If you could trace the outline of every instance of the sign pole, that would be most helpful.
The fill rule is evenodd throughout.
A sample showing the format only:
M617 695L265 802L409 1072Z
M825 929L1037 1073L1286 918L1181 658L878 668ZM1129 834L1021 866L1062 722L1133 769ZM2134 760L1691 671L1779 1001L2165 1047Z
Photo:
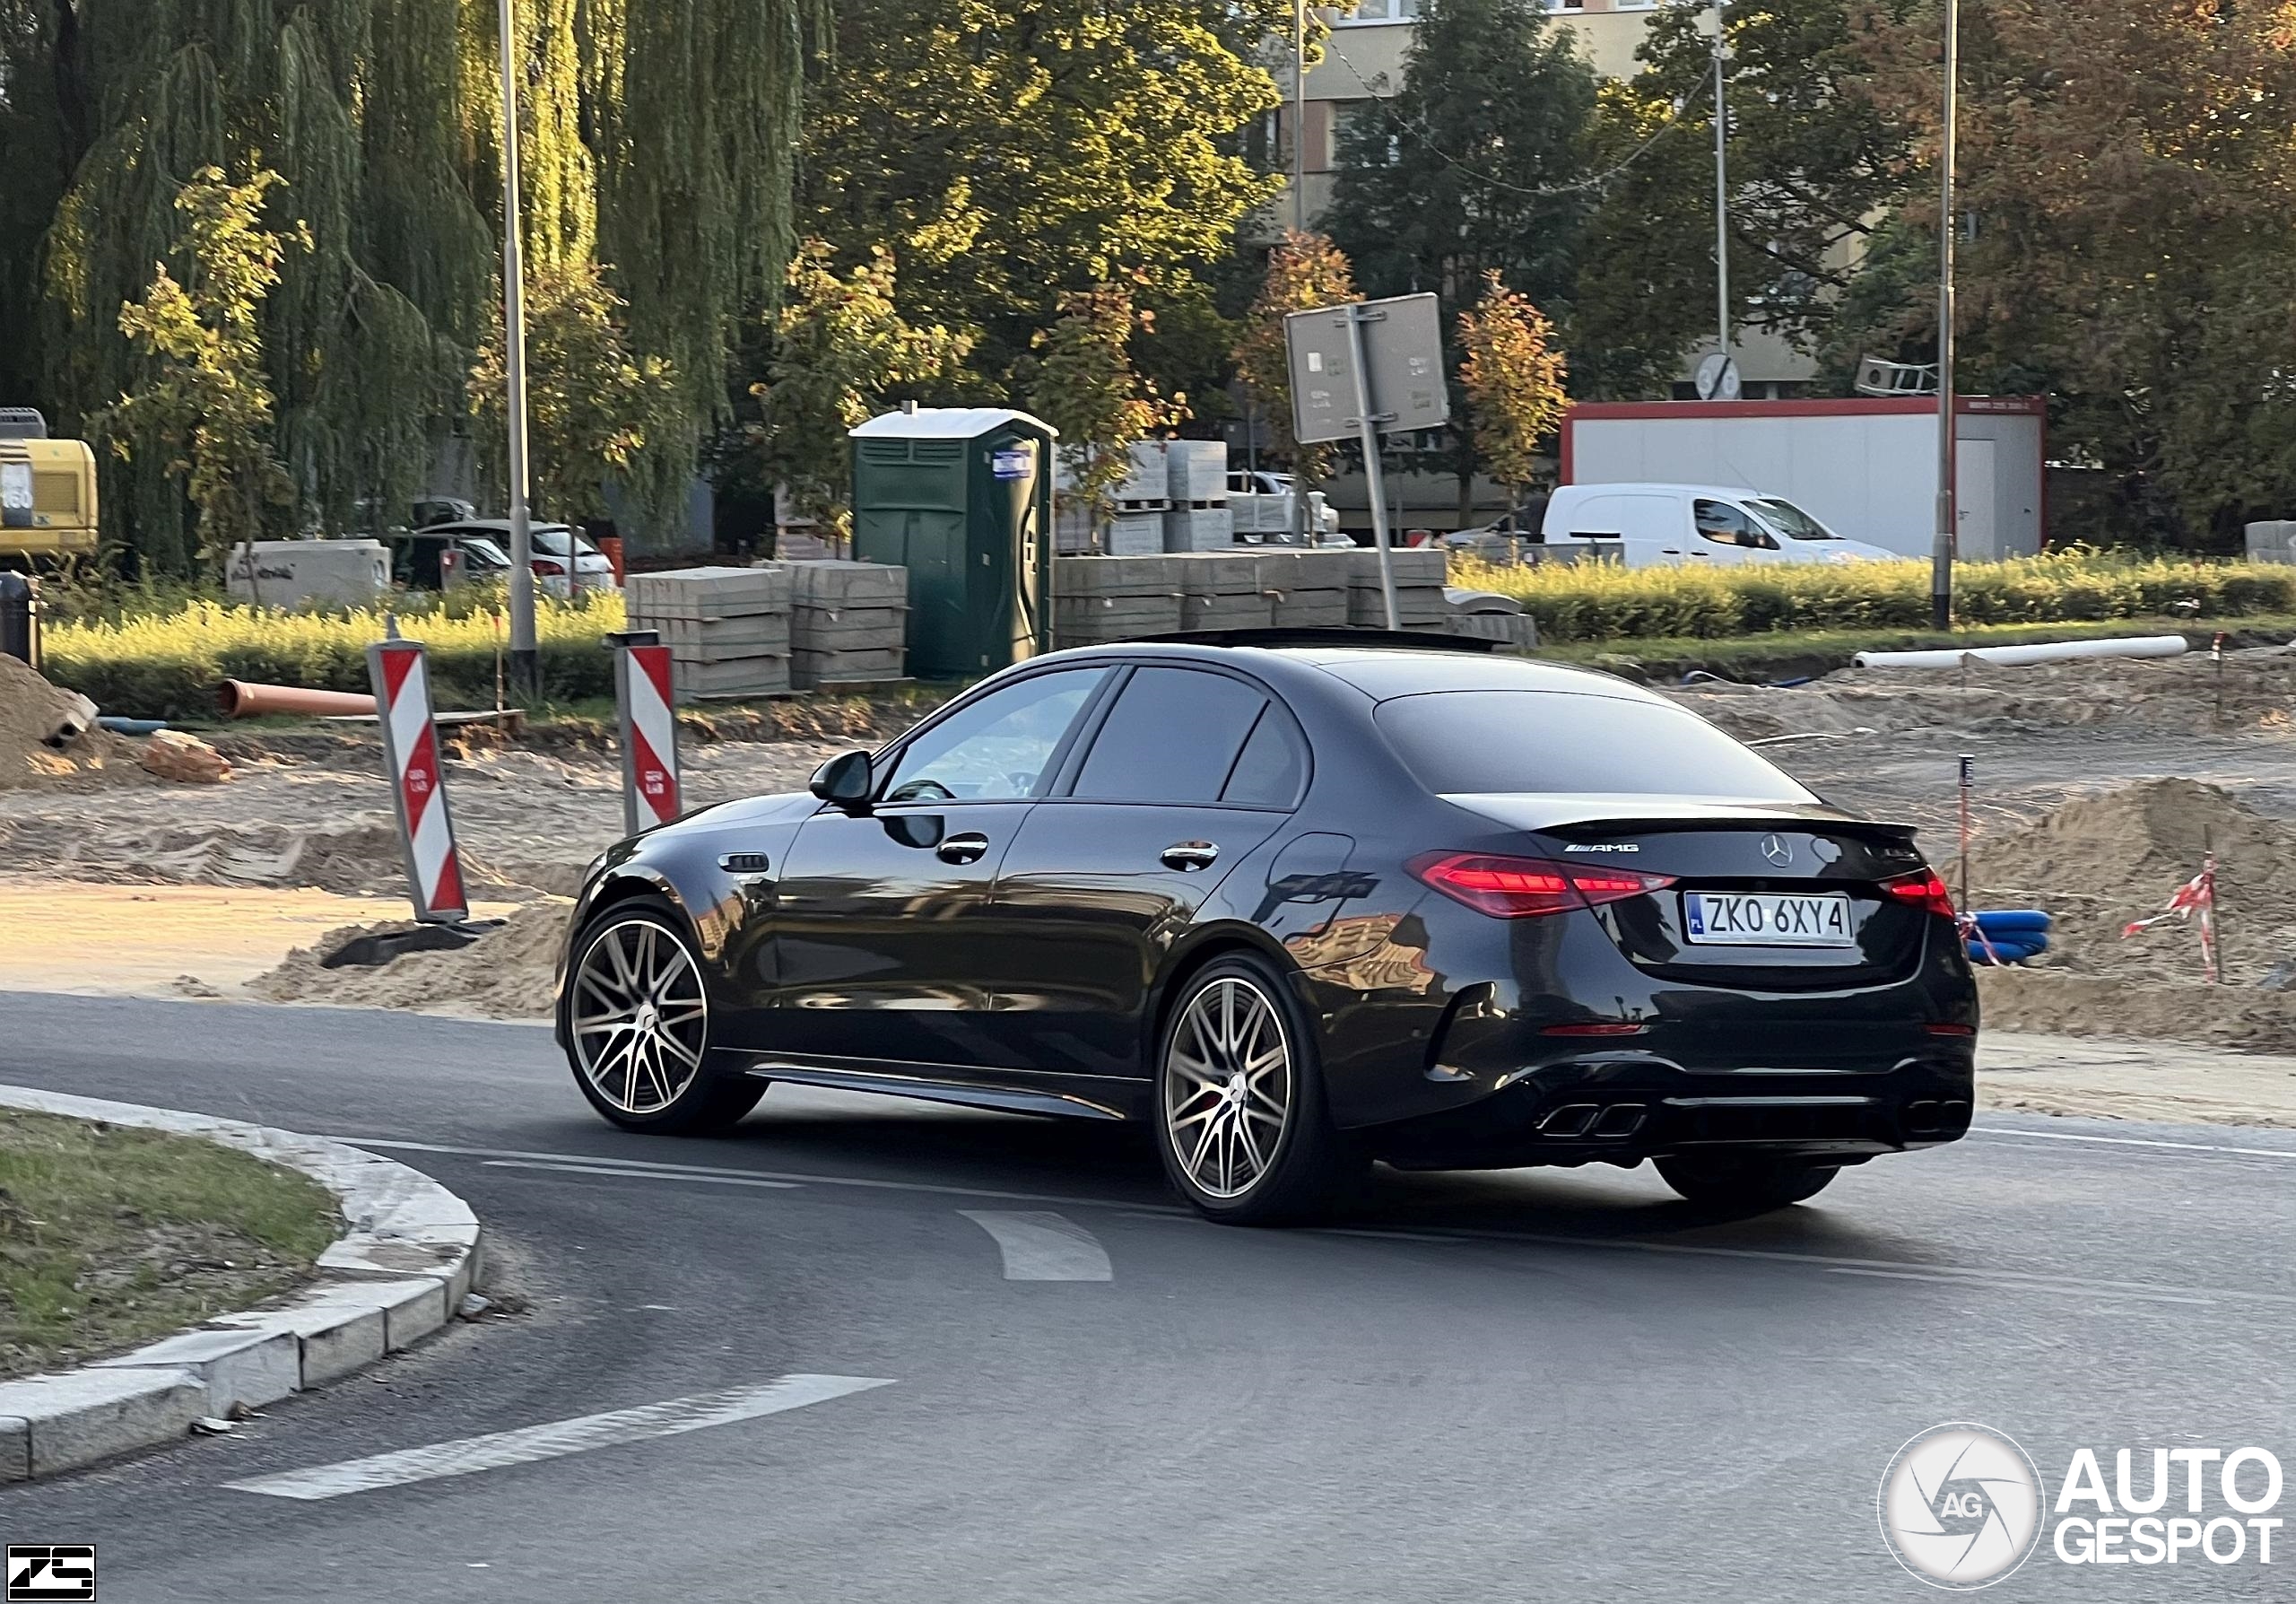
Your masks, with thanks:
M1932 563L1932 623L1939 632L1951 629L1952 574L1957 545L1954 289L1955 221L1954 171L1957 129L1958 0L1945 0L1943 48L1944 92L1940 151L1941 192L1937 347L1938 360L1938 480Z
M1375 412L1362 326L1383 316L1357 303L1343 308L1343 317L1347 329L1354 389L1356 421L1364 457L1368 493L1373 522L1374 542L1386 629L1393 632L1400 628L1396 600L1378 424L1387 419Z

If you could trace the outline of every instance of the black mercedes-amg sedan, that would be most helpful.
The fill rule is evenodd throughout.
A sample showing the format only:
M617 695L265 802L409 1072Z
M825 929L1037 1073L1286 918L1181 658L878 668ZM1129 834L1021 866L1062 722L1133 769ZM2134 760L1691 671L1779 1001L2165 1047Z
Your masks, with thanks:
M584 1094L618 1126L671 1134L721 1129L746 1114L773 1079L1084 1120L1148 1121L1173 1188L1208 1217L1239 1223L1299 1221L1327 1210L1375 1158L1405 1169L1654 1164L1684 1197L1744 1210L1806 1199L1848 1164L1957 1139L1971 1120L1977 997L1946 891L1902 826L1857 819L1666 698L1617 678L1418 636L1268 632L1055 652L996 674L881 750L836 756L802 793L723 804L619 843L595 865L580 893L561 972L555 1028Z

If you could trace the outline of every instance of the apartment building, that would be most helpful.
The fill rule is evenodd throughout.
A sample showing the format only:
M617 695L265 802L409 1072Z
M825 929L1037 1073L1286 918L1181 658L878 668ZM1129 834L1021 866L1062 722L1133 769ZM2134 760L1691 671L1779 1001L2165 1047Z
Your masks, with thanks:
M1422 0L1361 0L1352 13L1326 13L1333 29L1323 58L1307 75L1304 124L1305 214L1311 223L1330 203L1338 134L1352 118L1379 116L1375 100L1399 89ZM1583 53L1601 74L1630 77L1639 67L1634 56L1647 24L1663 0L1547 0L1554 23L1575 35ZM1774 399L1801 394L1815 372L1809 360L1765 330L1737 331L1732 348L1747 399ZM1276 147L1289 153L1292 137L1292 81L1288 64L1275 71L1287 100L1275 122ZM1677 383L1678 394L1690 396L1695 364L1712 346L1692 353ZM1293 201L1288 194L1277 201L1274 224L1289 227L1293 214Z

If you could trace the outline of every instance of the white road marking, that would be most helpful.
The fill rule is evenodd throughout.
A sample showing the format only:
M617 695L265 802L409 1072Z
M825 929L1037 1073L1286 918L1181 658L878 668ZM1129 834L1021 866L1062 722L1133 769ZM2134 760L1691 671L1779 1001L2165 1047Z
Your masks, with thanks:
M2130 1290L2114 1290L2075 1285L2055 1286L2030 1284L2020 1285L2017 1289L2061 1295L2145 1301L2201 1306L2214 1306L2214 1298ZM1900 1270L1886 1270L1848 1266L1830 1266L1830 1274L1919 1281L1940 1285L1966 1286L1972 1284L1967 1277Z
M989 1233L1000 1248L1005 1279L1036 1281L1109 1281L1113 1279L1111 1263L1102 1247L1089 1231L1057 1213L971 1210L958 1211Z
M300 1500L320 1500L425 1480L457 1476L720 1425L805 1407L892 1383L890 1379L800 1373L785 1375L762 1384L729 1389L630 1408L487 1434L224 1484L234 1490Z
M2089 1134L2014 1129L1996 1129L1980 1128L1970 1133L1974 1137L1997 1141L2036 1140L2081 1142L2103 1145L2267 1157L2296 1162L2296 1149L2266 1149L2145 1138L2119 1138Z
M673 1164L590 1155L483 1148L346 1135L328 1138L362 1147L453 1155L609 1166L624 1171L657 1172L673 1176L718 1175L770 1179L802 1185L839 1186L949 1196L1057 1204L1065 1207L1118 1207L1175 1216L1191 1213L1177 1204L1160 1208L1136 1200L1009 1191L983 1187Z
M636 1169L612 1163L584 1164L522 1160L486 1160L481 1167L544 1171L659 1181L682 1181L699 1183L748 1186L781 1190L798 1190L801 1183L778 1180L725 1174L669 1174L648 1169Z

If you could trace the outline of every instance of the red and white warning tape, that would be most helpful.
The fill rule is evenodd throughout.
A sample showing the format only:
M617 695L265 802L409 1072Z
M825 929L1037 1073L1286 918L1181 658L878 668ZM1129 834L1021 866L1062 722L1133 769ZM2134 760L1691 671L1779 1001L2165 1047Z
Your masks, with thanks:
M459 923L469 914L445 790L429 692L424 649L420 642L394 638L370 645L367 651L372 686L377 698L415 919L427 922Z
M2222 981L2217 948L2215 923L2215 882L2218 864L2214 853L2206 854L2201 871L2174 892L2162 913L2126 924L2121 933L2125 939L2166 922L2196 923L2205 970L2210 984Z

